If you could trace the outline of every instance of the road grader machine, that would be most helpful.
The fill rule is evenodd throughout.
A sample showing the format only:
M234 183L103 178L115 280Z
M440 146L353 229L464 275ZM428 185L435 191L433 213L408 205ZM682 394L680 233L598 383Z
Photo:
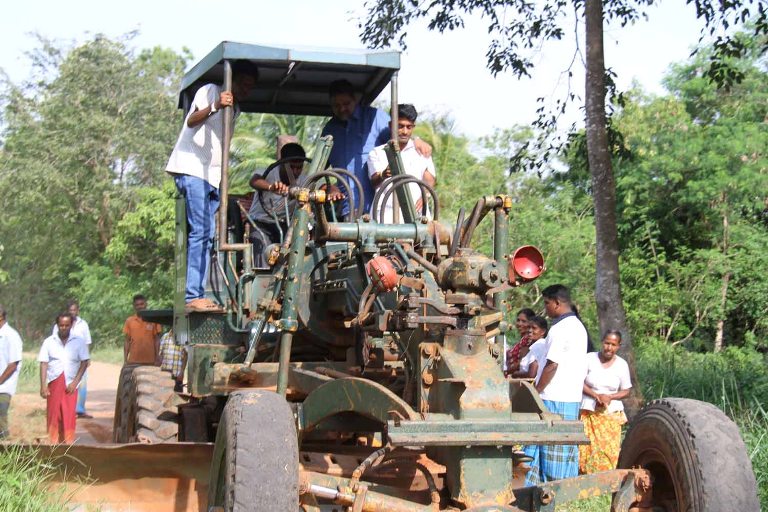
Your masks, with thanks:
M536 279L544 270L543 254L528 244L511 250L508 232L515 205L505 194L477 198L466 215L462 209L454 223L445 222L436 190L404 173L395 143L386 151L393 174L377 191L372 212L362 211L357 178L347 171L326 166L334 140L322 136L305 164L306 181L289 189L293 205L282 241L266 248L266 269L254 265L253 246L237 227L228 182L229 154L224 152L215 256L211 266L209 296L227 307L225 313L184 313L186 222L183 199L177 201L175 306L172 312L146 312L147 318L172 325L175 339L188 353L185 391L174 393L172 377L155 367L125 367L122 371L115 414L114 446L74 446L58 460L70 460L67 476L73 503L100 505L106 510L284 511L554 511L570 501L609 493L614 511L757 511L754 475L736 426L714 407L688 400L670 399L651 403L635 417L626 434L619 470L523 487L527 461L518 451L523 444L588 444L582 424L548 412L530 380L505 378L500 366L501 342L507 331L508 291ZM329 116L328 84L343 77L356 86L363 104L369 104L390 85L393 141L396 137L399 52L339 52L278 48L223 42L192 68L183 79L179 105L186 113L197 88L211 81L231 86L233 61L244 59L259 65L260 78L249 98L239 98L241 112ZM485 255L472 248L473 234L480 222L492 222L493 254ZM415 181L431 203L431 218L415 208L408 185ZM380 208L394 195L402 213L396 223L381 223ZM345 192L348 214L329 202L324 186L333 183ZM232 137L231 116L223 116L226 148ZM85 484L72 484L73 475L86 476Z

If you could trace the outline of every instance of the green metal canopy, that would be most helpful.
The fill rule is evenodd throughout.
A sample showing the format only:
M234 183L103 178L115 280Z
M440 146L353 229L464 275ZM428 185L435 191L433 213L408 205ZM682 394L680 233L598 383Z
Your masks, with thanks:
M223 61L249 60L259 67L260 75L256 86L249 97L238 101L241 111L246 112L331 116L328 95L328 86L333 80L348 79L359 93L361 104L369 104L381 93L400 66L400 53L396 51L385 51L311 48L283 48L224 41L218 45L184 76L179 99L179 108L186 108L191 102L197 89L205 83L223 83Z

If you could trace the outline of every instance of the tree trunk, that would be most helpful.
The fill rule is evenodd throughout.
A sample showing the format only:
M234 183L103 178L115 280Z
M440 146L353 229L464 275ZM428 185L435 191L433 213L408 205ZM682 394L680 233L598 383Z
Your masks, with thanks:
M726 314L727 296L731 274L729 271L725 271L722 278L721 295L721 304L720 318L717 323L716 335L714 342L714 352L721 352L724 342L724 330ZM726 209L723 215L723 246L722 250L724 258L724 261L727 265L727 258L729 246L729 223ZM723 202L725 202L725 195L723 192Z
M596 301L599 325L601 334L610 329L616 329L622 332L622 342L619 353L628 361L633 382L632 394L628 400L628 414L632 415L641 405L642 397L635 370L632 338L628 328L621 295L619 265L619 250L616 215L616 193L606 123L605 96L605 72L603 38L603 9L602 0L585 0L586 42L586 78L585 89L586 135L588 158L592 182L596 232Z

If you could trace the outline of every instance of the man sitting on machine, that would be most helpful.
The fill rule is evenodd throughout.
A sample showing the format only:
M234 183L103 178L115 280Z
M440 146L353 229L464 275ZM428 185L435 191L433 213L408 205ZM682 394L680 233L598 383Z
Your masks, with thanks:
M290 187L302 187L307 178L302 174L305 162L309 161L302 146L295 142L288 142L279 150L280 159L268 167L263 174L255 173L249 183L256 191L248 214L253 226L250 238L254 246L254 262L257 267L267 267L265 253L269 245L282 242L290 221L290 213L295 203L287 198ZM345 197L336 186L332 185L328 197L329 201L337 201Z

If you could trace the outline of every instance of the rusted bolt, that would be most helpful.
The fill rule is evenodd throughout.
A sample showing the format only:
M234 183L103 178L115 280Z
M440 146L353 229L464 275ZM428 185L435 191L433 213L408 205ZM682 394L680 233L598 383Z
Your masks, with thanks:
M541 504L546 505L550 504L552 502L553 496L549 491L543 491L540 497L540 500Z
M426 370L422 373L422 380L424 385L428 387L429 386L431 386L434 381L434 377L431 372L430 372Z

